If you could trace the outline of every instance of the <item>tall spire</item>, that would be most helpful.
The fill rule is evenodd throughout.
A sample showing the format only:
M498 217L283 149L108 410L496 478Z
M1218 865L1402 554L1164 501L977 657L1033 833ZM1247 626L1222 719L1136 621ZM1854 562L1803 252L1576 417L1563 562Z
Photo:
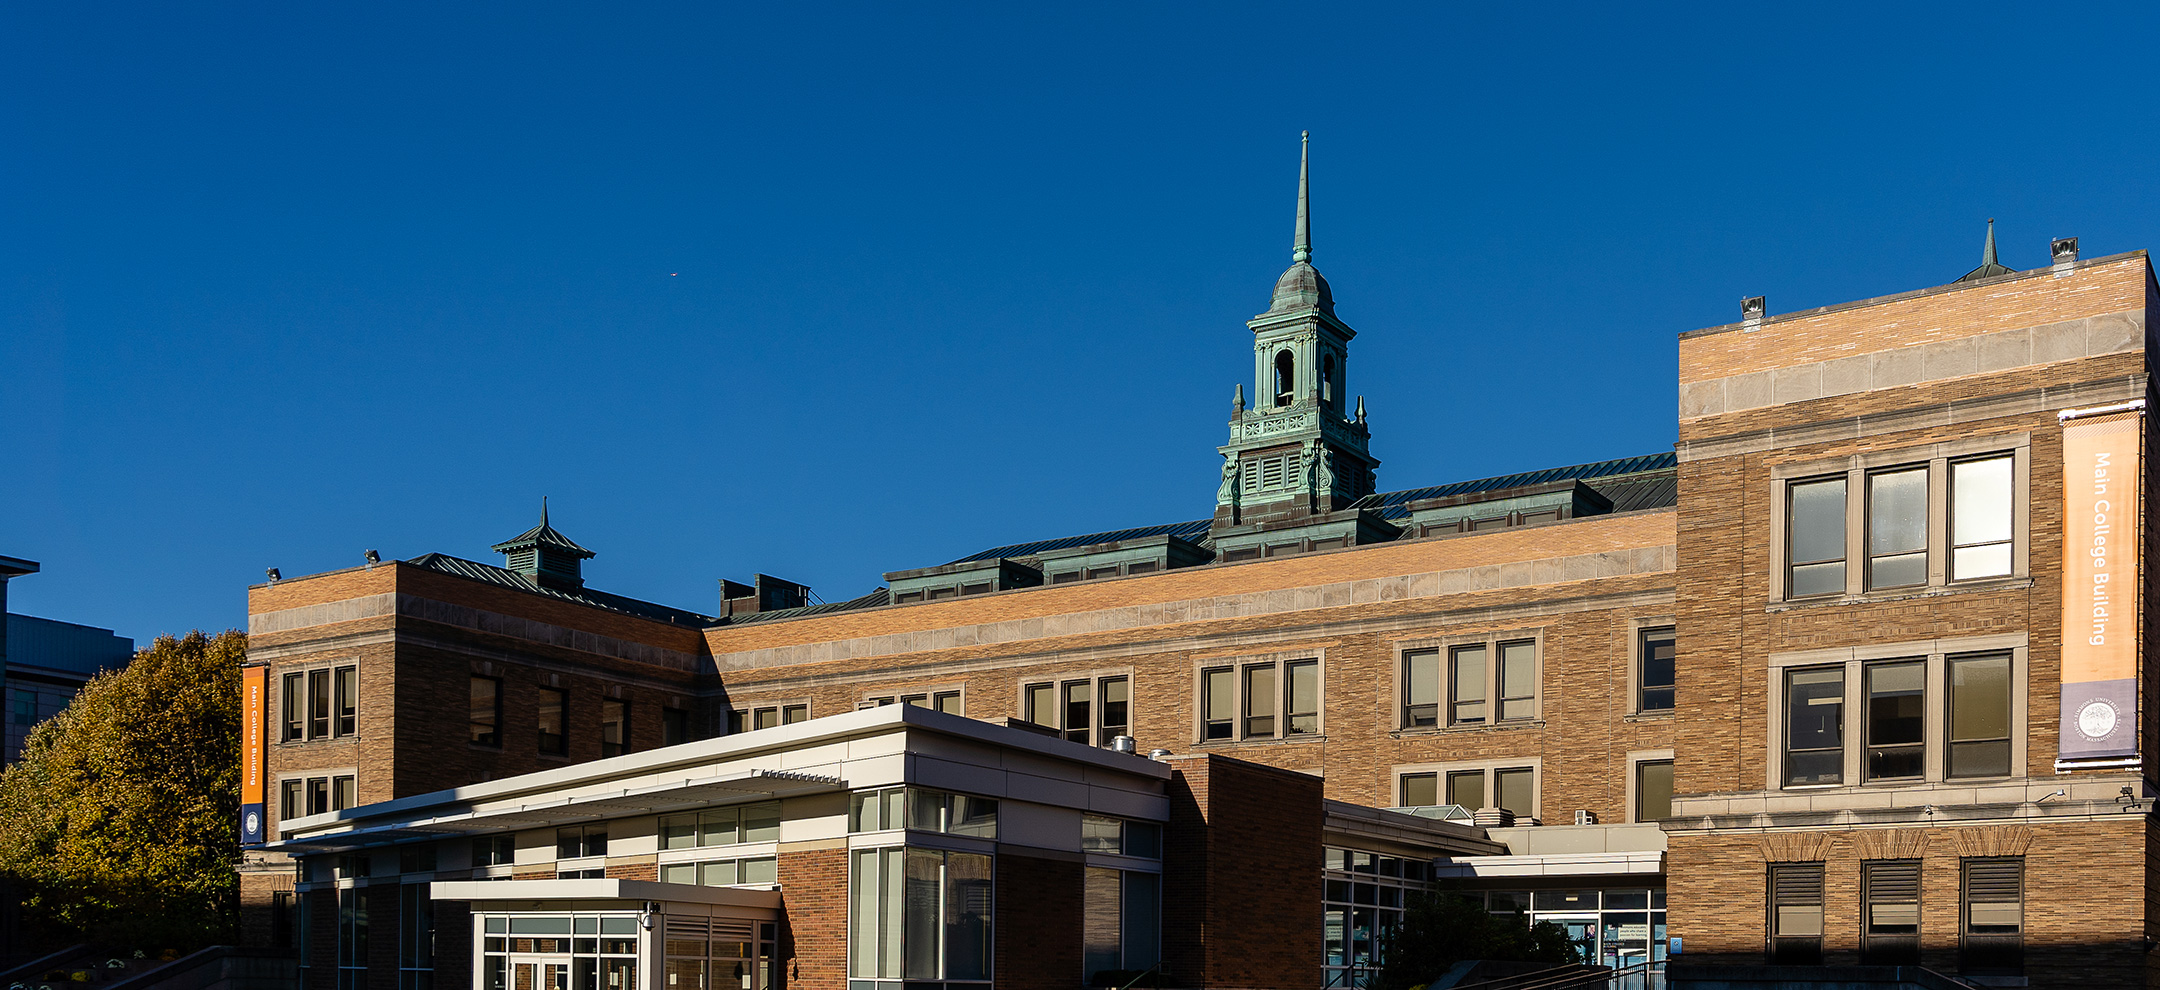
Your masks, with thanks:
M1995 220L1989 217L1987 233L1984 243L1982 264L1959 278L1957 283L2010 273L2015 271L1999 263L1993 226Z
M547 496L543 495L543 502L541 524L543 528L547 527L549 523L548 518Z
M1311 243L1309 219L1309 131L1301 131L1301 161L1295 236L1293 252L1293 263L1309 262L1311 258Z

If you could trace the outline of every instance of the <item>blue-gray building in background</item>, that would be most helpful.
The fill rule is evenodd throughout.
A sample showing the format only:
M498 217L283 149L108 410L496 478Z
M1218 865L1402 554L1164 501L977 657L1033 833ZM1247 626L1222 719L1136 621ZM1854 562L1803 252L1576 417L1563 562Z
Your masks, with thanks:
M0 555L0 612L5 612L5 625L0 627L0 695L6 703L0 714L5 723L4 745L0 745L0 765L15 762L32 727L62 710L93 675L125 666L134 655L133 640L116 635L112 630L6 612L8 581L40 570L39 563Z

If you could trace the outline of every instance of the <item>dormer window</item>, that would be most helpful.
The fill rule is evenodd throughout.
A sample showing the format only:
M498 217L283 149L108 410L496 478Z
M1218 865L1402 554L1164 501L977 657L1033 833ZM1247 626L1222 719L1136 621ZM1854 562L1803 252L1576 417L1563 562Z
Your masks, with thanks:
M1275 368L1276 388L1275 405L1279 407L1289 405L1291 401L1295 382L1293 354L1289 351L1284 349L1275 356Z

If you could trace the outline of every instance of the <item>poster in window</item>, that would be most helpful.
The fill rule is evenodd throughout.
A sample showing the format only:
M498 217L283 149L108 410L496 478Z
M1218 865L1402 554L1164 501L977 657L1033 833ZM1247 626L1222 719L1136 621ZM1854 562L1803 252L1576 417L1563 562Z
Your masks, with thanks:
M242 668L242 735L240 837L241 844L254 845L266 842L264 780L267 667L258 665Z
M2065 505L2060 729L2058 759L2069 762L2129 758L2137 756L2137 665L2142 413L2132 412L2067 420L2064 426Z

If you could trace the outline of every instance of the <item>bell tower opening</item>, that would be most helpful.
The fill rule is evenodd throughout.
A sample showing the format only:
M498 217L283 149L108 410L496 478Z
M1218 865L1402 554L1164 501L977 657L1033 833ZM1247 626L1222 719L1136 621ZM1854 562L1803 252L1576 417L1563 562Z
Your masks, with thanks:
M1282 350L1275 357L1275 406L1280 407L1289 405L1293 398L1295 378L1294 369L1295 359L1290 351Z

